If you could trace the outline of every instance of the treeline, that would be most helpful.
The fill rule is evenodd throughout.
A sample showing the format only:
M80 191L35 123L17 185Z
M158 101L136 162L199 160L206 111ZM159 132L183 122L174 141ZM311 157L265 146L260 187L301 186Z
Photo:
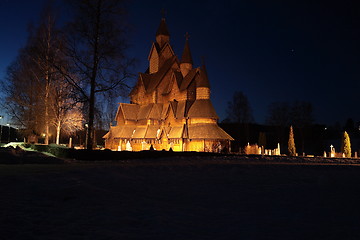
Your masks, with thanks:
M128 31L126 21L126 16L123 2L118 0L91 0L87 1L77 0L68 1L64 0L61 5L66 7L68 17L66 21L57 22L61 15L57 9L56 14L53 6L47 5L43 10L38 23L29 27L29 36L25 45L19 52L17 57L10 65L7 70L6 79L1 80L1 87L4 97L2 103L15 125L24 130L25 136L44 136L46 145L50 142L49 135L56 135L56 143L59 143L61 133L70 134L85 129L87 138L86 143L88 149L92 149L94 144L94 129L110 125L116 111L115 98L121 96L125 96L129 89L126 83L132 75L130 71L134 61L126 56L126 51L128 47L126 36Z
M236 140L232 142L232 151L241 151L248 143L253 144L256 143L270 149L276 148L279 142L283 153L287 152L290 128L293 125L294 144L296 145L296 151L301 155L304 153L318 155L322 155L324 151L329 151L329 146L334 143L338 144L337 149L342 149L341 145L344 132L345 130L353 140L354 149L356 152L359 147L356 139L360 138L360 130L352 119L348 119L344 127L337 123L333 126L329 126L315 123L313 115L313 108L311 103L304 101L282 102L273 102L268 105L266 119L264 124L259 124L255 123L250 104L245 95L241 92L235 92L232 99L228 102L227 111L227 118L220 125Z

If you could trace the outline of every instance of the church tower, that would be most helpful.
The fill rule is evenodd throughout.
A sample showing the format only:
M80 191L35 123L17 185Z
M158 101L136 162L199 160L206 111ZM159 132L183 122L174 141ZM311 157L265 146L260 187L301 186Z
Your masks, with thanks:
M158 44L161 49L165 43L168 43L170 39L170 36L166 23L164 16L161 20L160 24L156 33L156 41Z
M193 62L191 53L188 38L189 40L189 36L187 32L185 36L186 38L185 46L184 48L181 60L180 67L181 72L184 78L188 73L189 73L193 66Z

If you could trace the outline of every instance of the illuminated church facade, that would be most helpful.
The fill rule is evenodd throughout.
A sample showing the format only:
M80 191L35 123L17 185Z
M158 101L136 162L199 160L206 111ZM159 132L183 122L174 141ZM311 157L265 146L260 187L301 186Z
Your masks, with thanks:
M109 131L105 136L105 148L121 151L125 150L132 151L148 150L152 147L156 150L191 151L212 152L229 151L231 136L217 125L218 117L210 99L210 86L205 66L194 68L187 36L181 59L176 56L170 44L170 35L164 18L163 17L156 33L156 40L152 45L148 56L149 64L148 70L144 73L140 73L136 84L130 94L130 103L120 103L115 118L117 125L111 126Z

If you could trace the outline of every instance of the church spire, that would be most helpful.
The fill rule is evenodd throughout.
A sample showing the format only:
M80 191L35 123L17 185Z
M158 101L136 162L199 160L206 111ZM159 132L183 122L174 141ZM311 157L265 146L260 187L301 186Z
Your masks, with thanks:
M188 63L192 65L193 63L191 52L190 50L189 43L188 38L189 40L189 35L187 32L185 35L186 40L185 45L182 56L181 61L181 63Z
M193 62L189 45L189 40L188 42L189 36L189 35L187 32L185 35L186 40L182 56L180 65L180 69L183 76L186 76L188 73L192 68Z
M166 24L165 17L162 17L161 21L156 33L156 41L159 45L161 48L167 41L168 43L170 38L170 34L169 32Z
M169 36L170 36L167 26L166 21L164 17L162 17L161 21L156 33L156 36L160 35Z

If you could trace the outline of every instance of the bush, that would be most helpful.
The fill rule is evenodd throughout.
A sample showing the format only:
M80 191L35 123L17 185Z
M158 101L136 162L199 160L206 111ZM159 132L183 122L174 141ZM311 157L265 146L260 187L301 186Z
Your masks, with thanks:
M46 152L51 154L57 157L62 158L69 158L73 150L63 146L54 144L47 145L37 144L32 144L31 143L30 148L35 150L39 152Z

